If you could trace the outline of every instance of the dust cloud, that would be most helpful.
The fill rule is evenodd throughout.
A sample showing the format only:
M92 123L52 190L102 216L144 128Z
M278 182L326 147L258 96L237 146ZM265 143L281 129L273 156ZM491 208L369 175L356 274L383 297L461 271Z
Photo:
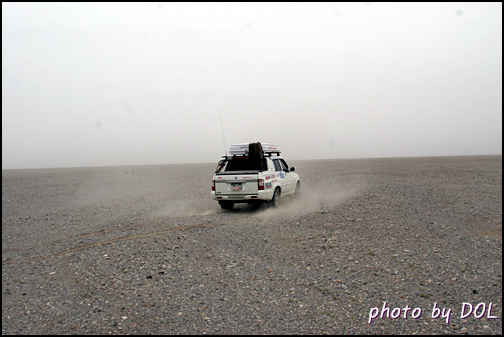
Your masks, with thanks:
M348 186L335 189L327 188L321 185L302 188L301 196L299 198L287 197L282 198L280 204L277 208L267 207L262 207L260 212L256 215L261 218L268 218L286 216L301 216L311 212L324 211L329 210L355 195L363 188L351 187Z
M215 202L208 203L201 199L177 199L179 200L174 200L162 206L152 214L156 217L173 217L196 216L201 216L208 215L220 212L220 206ZM210 192L208 197L210 199Z
M221 209L217 202L211 198L211 184L215 163L203 164L78 168L34 170L28 172L15 170L11 172L22 180L29 173L36 176L35 185L25 190L44 199L44 209L34 213L52 214L66 210L80 218L79 212L95 217L102 223L115 220L123 222L131 216L132 221L146 221L169 217L184 217L201 216L228 212ZM234 213L250 213L254 216L265 218L290 215L301 215L311 212L328 210L357 194L366 186L366 174L354 173L350 167L346 167L346 161L301 161L295 164L301 183L301 196L297 199L285 196L281 200L281 205L277 208L244 204L235 204ZM34 198L27 194L24 198Z

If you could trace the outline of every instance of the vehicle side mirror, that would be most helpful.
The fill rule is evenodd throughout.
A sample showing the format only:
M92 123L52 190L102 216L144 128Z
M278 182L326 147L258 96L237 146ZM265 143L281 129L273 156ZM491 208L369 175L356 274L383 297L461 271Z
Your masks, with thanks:
M292 172L296 171L295 170L295 167L291 167L290 170Z

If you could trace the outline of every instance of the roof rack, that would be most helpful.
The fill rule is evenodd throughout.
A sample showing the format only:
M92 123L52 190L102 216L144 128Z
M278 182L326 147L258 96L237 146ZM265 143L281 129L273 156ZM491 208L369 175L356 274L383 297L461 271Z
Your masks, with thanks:
M249 147L251 143L240 143L238 144L234 144L230 146L229 152L231 156L231 157L238 156L248 156L249 152ZM276 153L278 157L282 151L275 145L267 143L260 143L263 151L263 154L269 156Z

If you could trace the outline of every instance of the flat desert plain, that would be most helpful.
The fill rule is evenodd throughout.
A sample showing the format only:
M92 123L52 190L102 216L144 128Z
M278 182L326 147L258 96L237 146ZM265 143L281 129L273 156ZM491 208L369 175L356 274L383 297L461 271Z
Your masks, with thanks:
M485 156L289 161L301 178L302 197L297 200L284 199L278 208L255 207L245 204L237 205L233 211L224 211L210 198L211 180L216 164L205 164L16 170L2 170L2 333L8 334L502 334L502 160L500 156Z

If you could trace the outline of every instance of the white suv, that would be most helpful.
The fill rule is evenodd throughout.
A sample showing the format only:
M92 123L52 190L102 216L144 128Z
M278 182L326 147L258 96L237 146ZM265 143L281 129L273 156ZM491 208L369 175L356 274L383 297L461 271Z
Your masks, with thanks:
M232 209L235 203L251 203L266 202L272 206L278 206L281 197L291 195L298 197L300 193L300 181L294 167L289 167L284 159L280 155L280 150L275 145L256 143L231 144L230 154L223 157L219 162L212 181L212 198L217 200L223 209Z

